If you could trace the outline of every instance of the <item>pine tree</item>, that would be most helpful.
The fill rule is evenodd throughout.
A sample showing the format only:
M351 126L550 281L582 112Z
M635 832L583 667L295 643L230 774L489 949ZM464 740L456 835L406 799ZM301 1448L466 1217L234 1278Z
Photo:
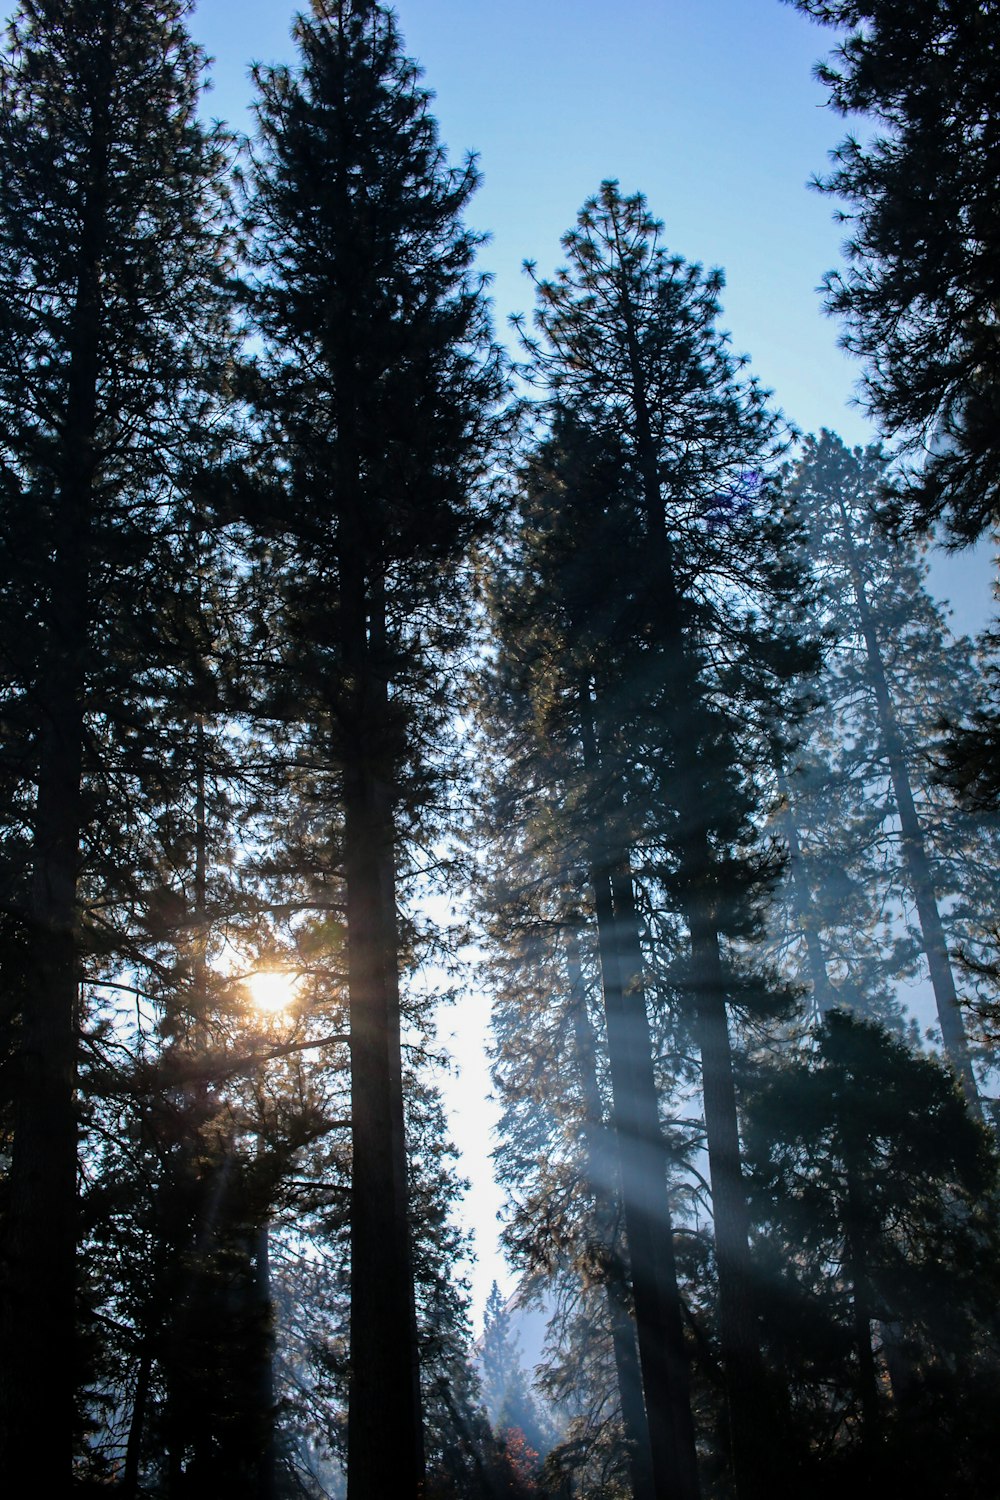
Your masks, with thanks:
M468 547L489 519L474 490L488 463L492 408L502 388L480 285L470 268L477 241L459 219L477 180L474 165L449 169L414 65L404 58L392 13L364 0L317 0L296 27L301 66L257 71L259 135L249 182L248 223L257 275L249 296L254 323L264 343L254 399L264 435L273 439L283 486L275 507L264 494L256 503L255 526L279 545L286 651L278 690L296 709L313 764L323 769L331 829L326 852L345 894L352 1069L351 1344L348 1470L350 1499L419 1492L423 1466L411 1247L409 1243L400 1024L397 876L409 833L420 827L437 783L434 761L448 700L442 655L454 637Z
M625 199L607 182L563 242L570 266L539 286L538 341L528 341L535 375L550 393L554 429L528 470L523 523L509 580L502 640L536 737L563 746L572 767L561 819L550 831L558 866L586 868L598 933L616 1127L621 1143L624 1209L647 1412L661 1427L653 1443L657 1493L693 1493L696 1482L676 1287L666 1259L670 1246L662 1137L647 1010L648 945L637 897L637 880L686 928L689 949L675 973L701 1053L720 1280L721 1326L739 1481L750 1492L762 1479L759 1424L750 1412L759 1387L749 1283L746 1204L740 1176L735 1090L726 1013L727 996L761 997L767 986L741 972L741 945L754 929L754 908L773 874L751 828L752 782L738 750L800 659L785 637L758 632L757 613L796 588L786 542L761 505L762 472L780 447L780 426L754 382L745 382L715 327L721 279L666 253L641 197ZM544 600L545 619L536 627L530 617Z
M121 787L142 777L149 691L162 696L164 653L157 633L177 570L169 561L175 501L204 428L206 401L224 357L223 141L196 121L203 62L184 31L182 1L28 0L15 15L2 68L0 118L5 167L0 197L0 403L2 409L5 707L21 738L5 769L4 858L6 958L15 957L6 985L18 1008L5 1285L4 1431L8 1466L17 1452L32 1452L37 1486L61 1494L69 1484L75 1392L81 1373L74 1340L77 1144L77 1038L88 1022L78 1000L90 952L107 948L99 910L127 897L135 824Z
M970 1117L944 1069L874 1023L834 1010L824 1018L808 1051L762 1073L748 1099L746 1141L771 1355L788 1373L805 1447L795 1484L816 1493L839 1493L847 1482L870 1494L890 1485L916 1488L928 1482L945 1494L986 1493L992 1481L990 1447L976 1434L982 1385L995 1377L997 1350L992 1287L995 1275L995 1156L984 1128ZM962 1391L953 1385L960 1369Z
M511 1328L511 1314L495 1280L486 1303L480 1356L483 1374L483 1394L488 1413L495 1428L502 1433L510 1429L519 1429L532 1447L537 1448L541 1440L538 1418L522 1364L518 1335Z
M824 433L818 441L809 440L790 480L820 582L820 622L833 640L819 689L826 701L816 714L821 734L832 743L826 785L841 788L841 803L832 832L822 831L820 840L838 849L846 876L883 892L876 904L884 905L893 878L903 883L903 905L914 911L916 930L934 995L944 1048L972 1107L978 1109L978 1097L949 948L976 943L977 909L985 897L980 871L991 868L990 830L950 808L934 780L942 720L958 715L974 699L977 682L966 644L954 641L924 585L925 568L911 543L895 542L880 532L874 513L886 467L879 449L849 452L835 435Z
M524 869L513 864L502 874L509 893L497 910L522 905L521 892L543 882L560 889L573 869L586 885L591 918L596 918L591 849L576 840L598 820L583 791L587 775L581 732L580 686L592 637L583 638L573 612L575 588L588 588L569 543L568 577L560 575L564 538L559 530L564 520L571 536L588 538L583 570L594 555L617 557L621 544L599 517L581 529L578 516L550 507L553 490L563 499L562 484L548 485L553 457L557 463L564 450L558 440L539 454L530 471L519 536L525 544L500 571L495 581L494 626L500 646L498 666L482 696L491 705L492 733L503 737L506 768L493 821L516 830L522 844ZM614 1156L619 1171L649 1436L659 1483L667 1487L693 1452L679 1296L674 1272L671 1218L666 1189L666 1161L653 1074L645 996L621 978L616 943L603 911L603 927L596 923L611 1082ZM612 456L601 473L613 477L617 468Z
M791 0L801 10L827 25L852 28L837 48L835 61L816 68L838 113L869 115L876 131L865 144L850 135L833 155L833 170L817 183L823 191L848 201L848 268L825 277L827 308L845 319L844 347L865 360L864 402L886 432L899 435L911 460L907 486L892 505L925 531L943 514L958 542L973 541L1000 517L1000 451L996 437L1000 407L1000 366L995 313L999 290L994 250L998 210L994 186L1000 167L998 136L1000 12L992 0L924 0L916 4L893 0Z

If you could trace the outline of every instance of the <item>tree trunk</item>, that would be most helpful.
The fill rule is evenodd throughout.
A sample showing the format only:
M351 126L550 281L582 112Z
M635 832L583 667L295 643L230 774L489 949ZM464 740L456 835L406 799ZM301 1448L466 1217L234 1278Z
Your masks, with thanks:
M144 1436L147 1406L151 1385L153 1358L150 1338L148 1334L143 1337L140 1349L138 1371L127 1440L120 1491L121 1500L135 1500L138 1494L143 1440Z
M642 1377L636 1342L636 1330L629 1304L628 1289L631 1279L628 1269L616 1255L606 1268L605 1298L613 1351L625 1439L628 1447L629 1476L634 1500L651 1500L655 1494L648 1426L643 1398Z
M377 567L360 543L358 517L342 516L341 588L345 664L353 689L353 722L343 767L344 858L347 892L348 967L351 1049L352 1129L350 1368L348 1435L348 1500L416 1500L422 1493L424 1464L412 1264L410 1247L401 1055L396 910L390 709L385 661L385 609Z
M257 1500L274 1500L277 1493L274 1360L274 1341L269 1252L269 1227L266 1219L257 1229L254 1251L254 1291L260 1323L258 1405L262 1428L257 1473Z
M64 1495L70 1490L77 1370L75 1256L77 1233L77 1127L75 1105L76 1043L79 969L76 889L79 854L82 723L79 695L71 690L71 666L49 693L36 812L30 965L21 1018L9 1198L5 1339L5 1419L4 1472L15 1473L19 1457L31 1453L33 1483L39 1494Z
M718 1324L724 1371L736 1493L741 1500L767 1492L765 1445L769 1439L763 1399L764 1374L754 1308L749 1242L749 1212L741 1168L738 1117L719 938L715 923L696 907L689 914L693 968L695 975L695 1034L702 1061L703 1095L718 1276Z
M781 769L777 774L778 785L781 796L781 822L788 846L793 906L805 942L809 973L813 992L813 1014L819 1020L838 1004L837 992L830 980L822 942L813 922L813 902L805 872L788 779Z
M605 1270L605 1298L611 1335L633 1500L654 1500L654 1489L650 1440L636 1341L636 1331L628 1301L629 1270L616 1243L619 1236L617 1226L621 1210L621 1164L618 1154L607 1151L603 1141L610 1133L605 1124L598 1083L594 1038L586 1010L586 994L576 932L567 933L567 962L576 1056L586 1113L585 1143L588 1179L598 1201L605 1205L605 1221L599 1247Z
M26 1452L32 1454L32 1482L38 1493L61 1495L70 1490L75 1421L75 1396L79 1378L76 1332L77 1132L75 1096L80 969L78 883L80 857L86 645L89 635L90 539L97 467L96 439L101 320L100 264L106 232L108 117L97 110L83 204L77 278L70 321L66 406L57 459L58 498L44 610L47 616L38 697L39 758L32 855L28 965L20 1021L9 1194L9 1232L4 1339L3 1419L0 1423L0 1469L10 1473Z
M839 501L845 542L878 717L899 816L905 864L916 908L946 1055L960 1083L969 1108L978 1119L983 1116L938 904L933 873L920 820L915 806L904 747L887 680L878 634L867 598L864 578L843 499Z
M698 1483L687 1361L675 1262L664 1144L661 1130L650 1033L642 977L642 956L628 871L613 871L599 835L594 835L589 876L594 896L612 1092L613 1123L621 1172L623 1212L633 1288L637 1340L644 1393L656 1500L696 1500ZM590 773L597 772L599 759L588 689L580 694L580 723L585 766Z
M666 1152L659 1119L658 1098L642 973L641 950L629 872L594 869L593 874L616 1132L622 1161L623 1206L635 1307L636 1325L657 1500L698 1496L697 1466L690 1403L688 1365L676 1271L666 1169Z
M869 1449L879 1436L880 1410L877 1367L872 1345L872 1322L865 1242L866 1227L870 1216L866 1212L865 1193L853 1162L862 1162L862 1171L868 1160L868 1143L852 1129L852 1116L841 1113L838 1124L845 1167L845 1274L851 1288L851 1312L857 1360L862 1425L861 1440L863 1449ZM849 1110L852 1101L844 1100Z

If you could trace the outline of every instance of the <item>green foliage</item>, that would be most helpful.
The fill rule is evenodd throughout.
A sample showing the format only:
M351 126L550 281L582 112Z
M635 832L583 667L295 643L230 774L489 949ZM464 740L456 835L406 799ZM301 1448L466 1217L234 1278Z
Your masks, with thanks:
M1000 11L993 0L868 0L791 0L797 7L825 24L850 28L831 62L816 68L838 113L870 115L875 132L867 142L850 135L834 154L832 170L818 182L823 191L847 201L848 268L825 277L827 308L845 319L844 347L865 360L865 404L886 430L899 435L912 461L905 491L891 500L892 507L924 531L944 514L954 539L967 543L983 533L1000 516L1000 451L996 439L1000 401L995 242L998 230Z
M345 591L342 553L352 527L364 587L383 598L387 633L376 654L375 669L399 688L378 755L395 786L403 817L415 818L430 796L429 764L443 722L447 687L440 654L461 639L464 627L463 558L493 522L486 481L496 429L494 411L504 388L498 352L492 343L482 281L472 268L479 237L464 227L460 217L479 181L473 160L458 170L448 165L416 66L403 55L394 16L380 5L318 6L296 26L302 67L256 70L258 131L246 184L250 315L265 347L254 363L249 393L281 484L250 501L257 535L271 539L273 579L281 579L284 658L265 691L265 705L306 720L332 766L344 742L337 722L346 712L342 632Z
M776 1367L785 1371L797 1417L801 1482L811 1475L824 1485L891 1475L901 1485L916 1483L921 1467L949 1430L957 1441L954 1472L939 1475L946 1494L981 1493L989 1458L977 1429L982 1416L977 1394L966 1401L966 1380L975 1388L995 1370L997 1355L995 1309L998 1232L995 1204L996 1154L984 1129L970 1117L947 1071L871 1022L833 1010L802 1054L761 1075L746 1100L744 1141L757 1234L757 1259L768 1351ZM874 1359L874 1383L867 1412L864 1367Z

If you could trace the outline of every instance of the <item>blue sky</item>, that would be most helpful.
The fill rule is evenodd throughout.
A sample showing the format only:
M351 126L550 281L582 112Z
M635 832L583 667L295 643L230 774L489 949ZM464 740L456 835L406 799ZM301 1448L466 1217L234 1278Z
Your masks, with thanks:
M498 334L509 338L508 315L532 310L532 289L521 267L530 258L546 276L561 263L559 242L585 200L610 176L628 192L641 190L665 226L664 242L687 259L725 269L722 326L791 421L805 433L831 426L850 444L871 442L877 435L853 401L860 368L837 348L837 324L824 315L817 288L825 271L839 265L846 227L833 220L838 204L807 186L849 127L829 109L811 67L832 50L837 35L777 0L400 0L396 6L407 51L421 63L453 162L475 151L485 180L468 215L474 226L492 236L480 259L492 276ZM249 129L250 61L293 61L292 24L297 7L280 0L197 0L191 29L213 59L209 110L241 129ZM978 630L991 612L989 545L976 558L935 556L931 577L937 591L954 602L956 630Z
M850 401L859 369L836 348L837 325L823 315L816 289L824 271L839 264L844 227L833 222L834 202L806 188L847 128L824 104L825 92L811 77L812 64L829 50L834 36L776 0L471 0L400 0L397 8L408 53L422 63L451 158L477 152L485 182L469 213L472 224L493 236L480 261L492 273L499 333L511 312L532 310L532 293L521 262L533 258L544 276L560 264L559 239L603 178L617 177L626 191L643 190L672 250L727 272L723 325L788 416L805 432L831 426L850 444L872 440L874 432ZM482 1002L472 995L444 1024L464 1073L447 1091L455 1133L474 1186L465 1210L477 1231L481 1260L473 1279L476 1310L480 1313L494 1273L506 1284L493 1241L500 1198L487 1173L492 1113L482 1107L489 1081L482 1052L485 1021ZM290 32L294 8L278 0L199 0L191 30L215 61L209 110L239 128L248 129L249 62L293 60ZM937 587L963 603L962 629L980 623L988 602L988 566L963 560L934 566Z
M481 262L492 274L500 329L511 311L531 309L533 295L520 266L529 257L547 274L559 263L559 240L587 196L608 176L645 193L673 251L727 271L723 324L789 416L806 431L832 425L849 442L866 441L872 433L858 412L847 409L857 370L836 347L836 326L822 315L815 289L823 272L838 262L843 229L832 222L833 203L805 187L812 172L825 168L828 150L843 136L843 122L824 106L824 91L811 79L811 66L833 37L778 0L511 0L491 6L471 0L401 0L397 8L408 52L421 62L451 157L477 152L485 179L469 218L492 235ZM214 59L211 111L241 127L247 126L248 62L290 59L292 7L270 0L199 0L192 30Z

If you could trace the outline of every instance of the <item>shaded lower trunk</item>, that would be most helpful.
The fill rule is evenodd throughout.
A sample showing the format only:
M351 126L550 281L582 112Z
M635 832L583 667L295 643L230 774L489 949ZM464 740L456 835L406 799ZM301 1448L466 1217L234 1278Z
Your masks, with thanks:
M138 1494L142 1451L153 1364L151 1341L147 1336L142 1341L124 1462L120 1493L122 1500L134 1500Z
M567 962L575 1042L575 1053L586 1111L585 1143L588 1179L599 1202L606 1206L604 1232L599 1248L605 1271L605 1298L615 1364L623 1430L628 1453L628 1470L634 1500L653 1500L654 1488L649 1434L636 1341L636 1331L629 1300L630 1273L616 1244L621 1206L621 1165L616 1154L603 1145L608 1135L598 1085L595 1042L586 1009L586 996L577 935L571 931L567 938Z
M631 892L631 876L625 871L614 875L597 867L592 872L606 1018L613 1105L613 1123L620 1153L623 1209L632 1282L638 1350L649 1435L654 1493L658 1500L696 1500L698 1480L689 1391L689 1377L677 1280L668 1192L666 1153L660 1125L651 1038L642 984L640 944Z
M9 1473L23 1454L31 1454L33 1488L40 1494L61 1495L69 1491L72 1464L75 1394L79 1377L76 1333L77 1145L75 1086L79 967L76 887L79 852L82 716L72 684L50 702L43 735L36 818L29 958L19 1030L4 1295L3 1467Z
M392 830L387 793L362 765L345 773L345 861L347 901L352 1093L351 1310L348 1442L348 1500L417 1500L423 1485L423 1452L413 1282L407 1211L407 1174L404 1133Z
M770 1437L763 1388L763 1368L754 1306L749 1241L749 1212L741 1168L736 1094L719 938L712 921L695 913L690 919L692 958L695 975L695 1035L701 1056L705 1121L710 1170L718 1282L718 1327L725 1381L735 1485L740 1500L767 1493L767 1455Z
M852 1264L849 1271L853 1281L852 1314L853 1328L858 1368L859 1390L862 1424L862 1447L869 1448L877 1440L880 1415L878 1388L878 1373L871 1337L872 1325L863 1281L857 1268Z
M839 1112L838 1128L842 1144L842 1155L846 1165L844 1219L845 1232L844 1271L851 1289L851 1312L858 1370L858 1385L862 1425L862 1446L869 1449L877 1437L880 1421L879 1384L877 1367L872 1344L872 1315L865 1236L871 1232L871 1217L866 1192L852 1163L868 1161L868 1141L854 1129L854 1117L848 1113L852 1101L844 1100L845 1108Z
M274 1337L270 1278L269 1225L265 1222L258 1228L254 1250L254 1291L259 1323L259 1362L257 1398L262 1428L257 1477L257 1500L275 1500L277 1479L277 1452L275 1422Z
M651 1500L655 1493L648 1430L636 1340L636 1333L628 1298L627 1271L615 1261L608 1267L605 1292L622 1416L622 1424L628 1451L629 1476L634 1500Z

